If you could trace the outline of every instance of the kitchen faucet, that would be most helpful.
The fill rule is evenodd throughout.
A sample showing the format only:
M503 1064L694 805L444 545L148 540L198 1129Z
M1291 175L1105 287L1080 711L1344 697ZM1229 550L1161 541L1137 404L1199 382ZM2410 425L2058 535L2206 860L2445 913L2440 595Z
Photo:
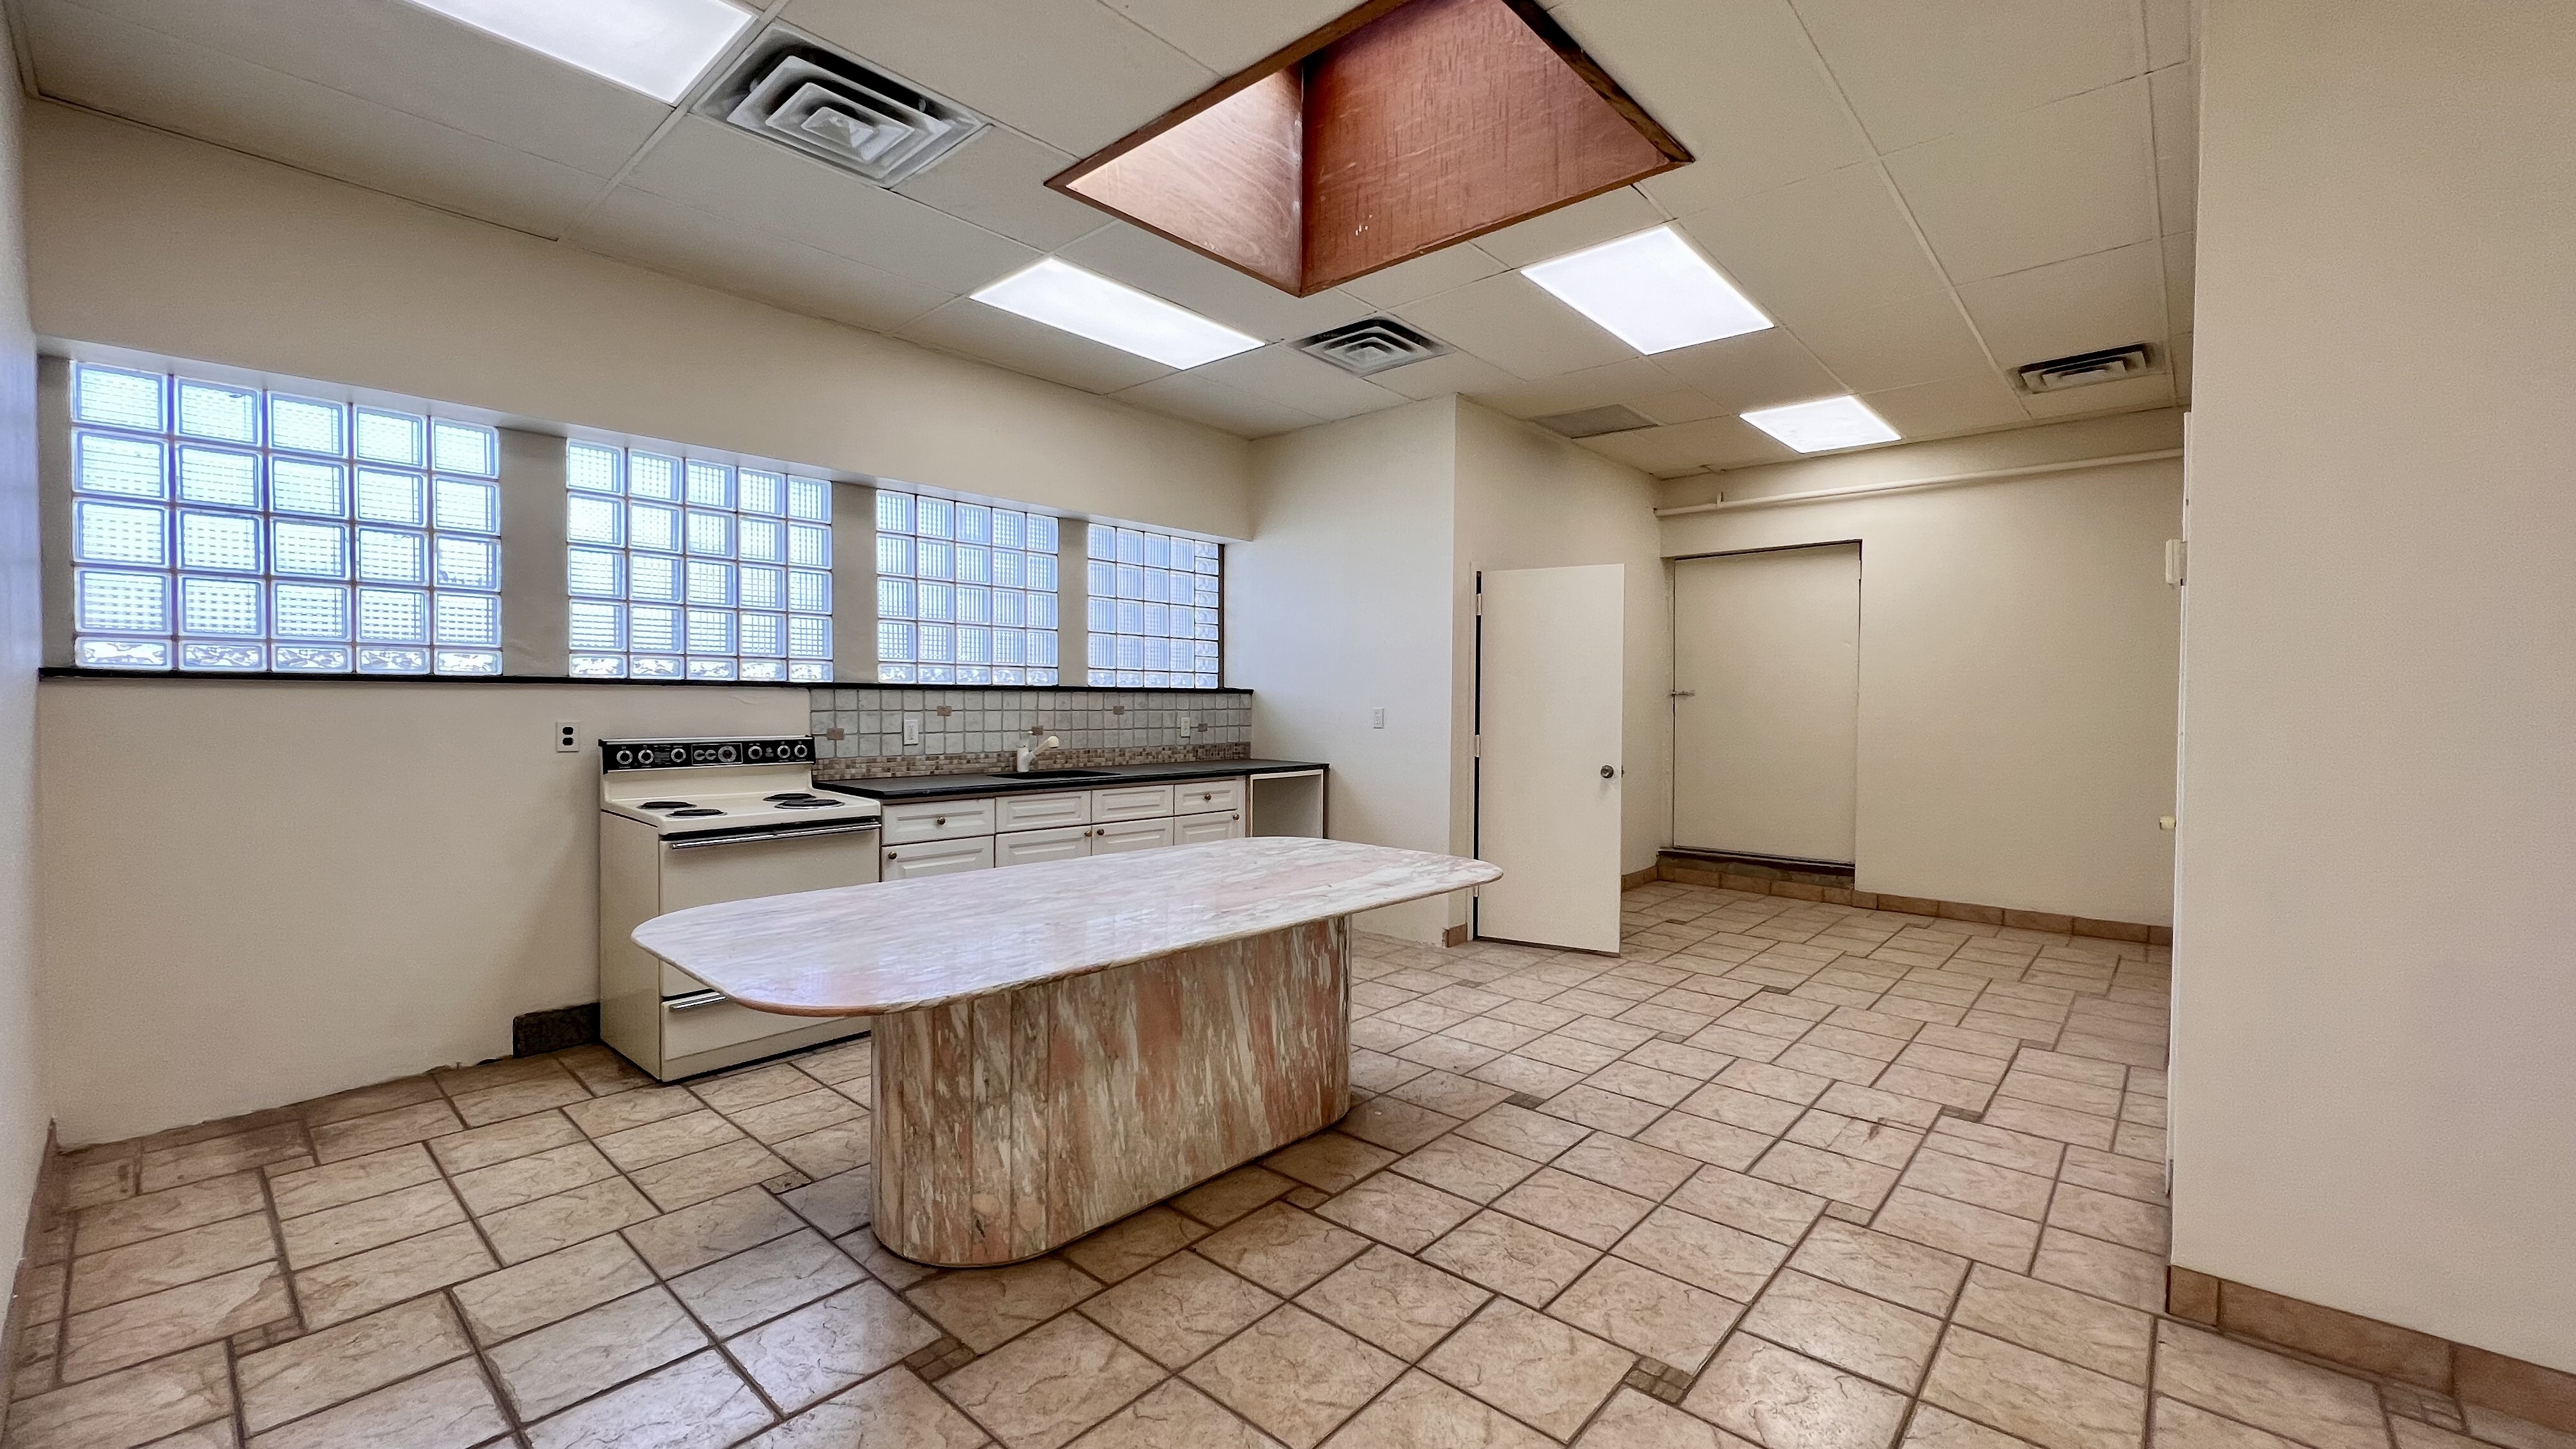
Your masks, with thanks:
M1060 739L1051 733L1039 741L1020 745L1016 751L1016 773L1029 773L1037 756L1045 750L1060 747Z

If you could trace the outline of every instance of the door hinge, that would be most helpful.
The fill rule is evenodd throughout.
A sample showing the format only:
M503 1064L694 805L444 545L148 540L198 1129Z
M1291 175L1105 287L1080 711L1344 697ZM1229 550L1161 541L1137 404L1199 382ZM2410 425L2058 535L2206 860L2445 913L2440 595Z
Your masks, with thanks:
M2187 582L2187 541L2182 539L2169 539L2164 543L2164 581L2168 586L2179 587Z

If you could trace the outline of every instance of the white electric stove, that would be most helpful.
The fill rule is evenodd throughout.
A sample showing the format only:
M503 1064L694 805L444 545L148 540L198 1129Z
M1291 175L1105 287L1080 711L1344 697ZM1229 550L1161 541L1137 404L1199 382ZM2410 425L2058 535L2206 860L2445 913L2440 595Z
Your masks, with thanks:
M866 1033L866 1019L786 1016L747 1008L633 945L630 933L646 919L692 906L874 882L879 879L878 802L813 790L810 738L603 739L600 832L600 973L602 1034L607 1043L659 1079L671 1080L834 1039Z

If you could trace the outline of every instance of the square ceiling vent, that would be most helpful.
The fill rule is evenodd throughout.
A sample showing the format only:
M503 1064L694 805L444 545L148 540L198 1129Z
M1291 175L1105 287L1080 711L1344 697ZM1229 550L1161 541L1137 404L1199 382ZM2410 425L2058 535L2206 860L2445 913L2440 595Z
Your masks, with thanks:
M2023 390L2032 393L2053 392L2138 376L2153 370L2154 358L2150 345L2142 343L2032 363L2015 370Z
M821 160L880 186L891 187L923 172L988 124L981 115L831 48L785 25L767 30L726 77L696 108L698 112Z
M1452 347L1393 318L1378 317L1343 325L1293 343L1296 348L1361 377L1451 353Z

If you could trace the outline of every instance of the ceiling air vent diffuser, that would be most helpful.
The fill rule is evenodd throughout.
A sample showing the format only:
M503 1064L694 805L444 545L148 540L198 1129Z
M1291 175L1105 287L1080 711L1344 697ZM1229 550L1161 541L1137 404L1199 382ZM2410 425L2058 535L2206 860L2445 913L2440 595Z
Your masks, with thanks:
M878 185L892 187L922 172L987 124L985 118L946 99L909 84L781 24L765 32L723 82L698 105L697 111L842 168Z
M1296 342L1293 346L1354 374L1364 376L1449 354L1451 347L1392 318L1377 317L1340 326Z
M2149 344L2140 344L2086 353L2025 365L2016 371L2024 390L2031 393L2052 392L2141 375L2152 370L2153 361Z
M1614 404L1533 418L1536 424L1571 439L1578 439L1655 426L1653 420L1624 405Z

